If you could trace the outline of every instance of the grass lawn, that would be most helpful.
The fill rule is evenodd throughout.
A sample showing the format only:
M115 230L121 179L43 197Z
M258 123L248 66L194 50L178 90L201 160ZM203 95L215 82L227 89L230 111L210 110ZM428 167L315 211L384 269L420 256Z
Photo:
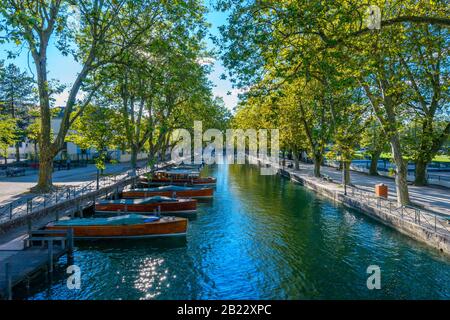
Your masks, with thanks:
M433 161L442 162L450 162L450 155L440 155L436 156L433 160Z
M432 161L441 162L450 162L450 155L438 155L432 159L434 160ZM386 159L390 159L392 158L392 154L390 153L382 153L380 157L381 159L385 158ZM410 160L406 157L404 157L404 158Z

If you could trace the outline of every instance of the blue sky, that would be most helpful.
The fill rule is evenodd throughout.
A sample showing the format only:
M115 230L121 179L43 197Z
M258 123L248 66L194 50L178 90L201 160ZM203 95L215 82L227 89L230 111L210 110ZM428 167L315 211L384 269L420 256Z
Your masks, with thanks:
M70 87L81 67L70 57L63 56L55 47L51 46L48 53L48 61L49 79L56 79ZM232 89L230 81L219 79L223 73L226 73L221 61L215 60L213 70L209 78L214 83L213 94L223 98L226 106L231 110L236 105L238 100L237 95L237 91ZM16 45L10 44L2 44L0 52L0 60L4 60L6 64L13 62L22 69L30 73L35 71L31 56L28 59L28 51L25 47L17 49ZM209 0L205 0L210 11L207 16L207 20L211 25L210 33L217 36L219 26L226 23L227 14L219 12L213 10ZM67 91L56 97L56 105L64 105L68 95ZM14 59L7 59L7 50L20 50L20 55ZM211 40L207 39L208 48L212 49L213 45ZM230 91L230 95L226 94Z

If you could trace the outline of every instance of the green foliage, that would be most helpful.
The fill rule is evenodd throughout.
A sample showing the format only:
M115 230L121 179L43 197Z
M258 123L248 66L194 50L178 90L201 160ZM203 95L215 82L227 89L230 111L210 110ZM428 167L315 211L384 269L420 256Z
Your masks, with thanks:
M123 128L119 114L113 110L103 107L92 105L87 105L82 115L76 118L72 125L71 130L66 138L66 141L72 142L77 145L82 149L95 149L99 155L96 159L96 165L98 169L105 169L105 161L108 149L114 149L119 146L124 137ZM77 114L75 110L74 115Z
M5 158L5 162L8 155L8 148L16 143L18 139L16 132L17 120L11 117L7 116L0 116L0 149L1 155Z

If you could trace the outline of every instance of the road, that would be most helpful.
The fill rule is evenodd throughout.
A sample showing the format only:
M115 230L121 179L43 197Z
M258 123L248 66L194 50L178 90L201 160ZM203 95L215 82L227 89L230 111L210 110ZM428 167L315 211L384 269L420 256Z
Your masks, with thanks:
M35 185L38 177L36 172L29 175L18 177L7 177L0 178L0 205L25 196L29 189ZM86 167L67 170L55 171L53 175L53 181L55 185L76 185L91 181L96 179L97 169L93 164ZM125 171L131 168L129 163L121 163L117 164L108 164L104 172L106 174L111 174ZM146 162L140 162L137 166L143 166Z
M450 216L450 189L442 187L427 186L423 187L409 185L409 190L410 198L413 203L423 207L423 208L435 211L446 216ZM387 185L389 190L389 198L394 199L397 197L394 179L380 176L376 177L359 172L351 171L351 182L354 186L370 192L374 192L375 185L381 183ZM335 168L322 166L321 169L321 173L330 176L336 183L342 181L342 173ZM300 170L306 171L313 176L313 165L305 164L300 164Z

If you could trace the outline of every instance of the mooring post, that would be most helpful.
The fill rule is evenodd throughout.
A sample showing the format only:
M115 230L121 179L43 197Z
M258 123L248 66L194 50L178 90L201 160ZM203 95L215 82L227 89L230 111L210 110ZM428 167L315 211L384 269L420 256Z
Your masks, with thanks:
M7 298L8 300L12 300L12 283L11 270L10 263L6 263L5 266L5 277L7 288Z
M31 234L32 228L32 224L31 217L28 216L26 220L27 222L27 226L28 234Z
M32 199L28 199L27 202L27 213L31 213L32 211Z
M55 220L58 221L59 221L59 211L56 211L55 214Z
M158 216L161 216L161 206L158 206Z
M73 258L74 237L74 232L73 228L69 228L67 234L67 240L68 244L67 244L68 259L70 262Z
M53 240L49 240L48 243L48 262L49 272L52 273L53 271Z
M77 210L78 216L82 218L83 217L83 213L82 213L80 200L78 200L77 203Z

